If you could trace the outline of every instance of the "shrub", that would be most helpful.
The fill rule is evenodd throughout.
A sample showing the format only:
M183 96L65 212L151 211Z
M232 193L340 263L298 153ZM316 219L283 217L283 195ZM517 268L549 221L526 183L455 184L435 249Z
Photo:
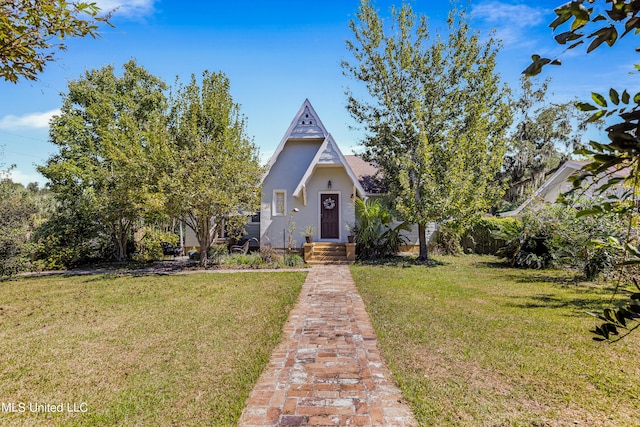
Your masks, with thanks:
M592 279L601 273L609 271L615 262L614 258L618 255L614 249L605 245L594 245L592 241L600 239L613 233L620 233L622 229L619 219L609 217L579 216L580 209L588 209L588 202L583 202L579 208L559 204L545 205L529 210L523 214L522 222L514 223L501 223L500 230L492 232L494 238L505 240L505 245L497 251L496 255L507 259L512 266L527 268L545 268L551 266L576 268L582 270L587 278Z
M304 264L304 260L300 255L296 254L290 254L286 256L286 259L283 258L281 265L285 267L296 267Z
M234 254L223 257L220 261L220 265L231 266L258 268L265 264L260 254L256 253L250 253L246 254Z
M439 226L436 236L437 253L445 255L459 255L462 251L462 247L460 243L461 239L461 232L457 225L452 223L444 223Z
M461 241L463 247L466 252L470 252L478 254L489 254L494 255L498 249L504 245L505 241L496 237L495 232L500 230L503 223L514 223L518 221L514 218L510 217L501 218L484 216L472 222L469 228L463 235Z
M114 250L112 240L104 231L101 225L93 219L91 213L78 206L59 206L55 213L35 230L31 239L32 243L31 248L32 256L38 269L61 269L70 268L89 263L108 259Z
M161 243L166 242L170 243L174 246L178 244L179 238L176 234L162 231L151 227L145 226L138 230L134 235L135 251L132 258L136 261L146 262L151 261L162 260L164 257L163 249Z
M410 231L410 227L407 222L403 222L394 227L392 225L393 218L390 212L376 199L368 199L364 201L360 199L356 199L354 203L356 215L356 225L352 227L352 231L355 235L357 247L358 259L373 259L395 255L397 255L399 248L401 244L406 244L407 240L401 233L403 231Z
M214 244L210 246L208 253L208 258L210 262L216 265L220 264L223 257L229 253L227 245L223 244Z
M265 263L280 263L282 259L282 255L280 254L270 245L260 246L260 255Z

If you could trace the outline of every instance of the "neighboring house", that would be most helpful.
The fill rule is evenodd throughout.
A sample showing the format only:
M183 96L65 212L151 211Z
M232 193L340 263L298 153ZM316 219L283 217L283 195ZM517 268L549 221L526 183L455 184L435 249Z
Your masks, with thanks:
M514 216L520 216L526 208L530 208L542 203L556 203L560 195L567 192L573 188L573 184L570 179L574 176L580 174L581 169L590 162L584 161L575 161L571 160L564 163L524 202L514 210L497 214L501 217ZM607 194L615 194L619 196L624 192L624 188L620 185L616 185L611 187ZM583 192L582 196L588 198L594 197L594 188L588 188ZM617 176L622 177L626 176L626 172L622 170L614 173L613 176ZM591 180L585 180L586 187L590 184ZM604 181L599 184L605 184Z

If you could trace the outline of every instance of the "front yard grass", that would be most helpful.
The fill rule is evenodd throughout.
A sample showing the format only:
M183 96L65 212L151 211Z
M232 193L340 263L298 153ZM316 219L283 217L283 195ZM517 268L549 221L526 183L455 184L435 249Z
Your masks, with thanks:
M378 336L381 349L404 396L409 402L421 426L442 425L475 426L515 425L520 426L622 426L640 425L640 331L615 344L596 343L589 331L597 322L584 312L607 306L611 295L610 288L586 283L574 283L570 273L559 271L518 270L498 266L492 257L463 256L438 258L440 265L433 267L413 265L378 266L357 265L350 268Z
M107 275L72 277L25 278L0 284L0 402L4 403L0 416L0 425L211 425L230 426L236 423L246 399L267 362L280 336L283 324L298 295L306 274L298 272L203 274L160 276L121 276ZM63 403L65 412L31 412L29 405L58 405ZM66 404L73 408L86 412L68 413ZM9 412L11 403L16 412Z

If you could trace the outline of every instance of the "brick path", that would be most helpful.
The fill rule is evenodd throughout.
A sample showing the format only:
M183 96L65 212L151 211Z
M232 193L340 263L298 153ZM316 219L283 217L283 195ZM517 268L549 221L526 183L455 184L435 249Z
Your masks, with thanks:
M367 426L417 426L411 411L404 401L377 349L377 340L361 298L356 289L348 267L343 265L315 266L310 270L297 302L285 326L282 341L274 351L268 366L248 399L239 423L240 427L261 426L299 426L303 425L326 426L348 425Z

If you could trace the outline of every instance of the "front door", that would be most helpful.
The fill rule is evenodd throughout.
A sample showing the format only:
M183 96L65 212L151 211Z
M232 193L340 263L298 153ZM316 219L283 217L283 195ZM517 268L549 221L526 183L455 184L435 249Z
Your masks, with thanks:
M320 197L320 213L321 217L320 236L321 239L339 239L339 194L333 193L322 193Z

